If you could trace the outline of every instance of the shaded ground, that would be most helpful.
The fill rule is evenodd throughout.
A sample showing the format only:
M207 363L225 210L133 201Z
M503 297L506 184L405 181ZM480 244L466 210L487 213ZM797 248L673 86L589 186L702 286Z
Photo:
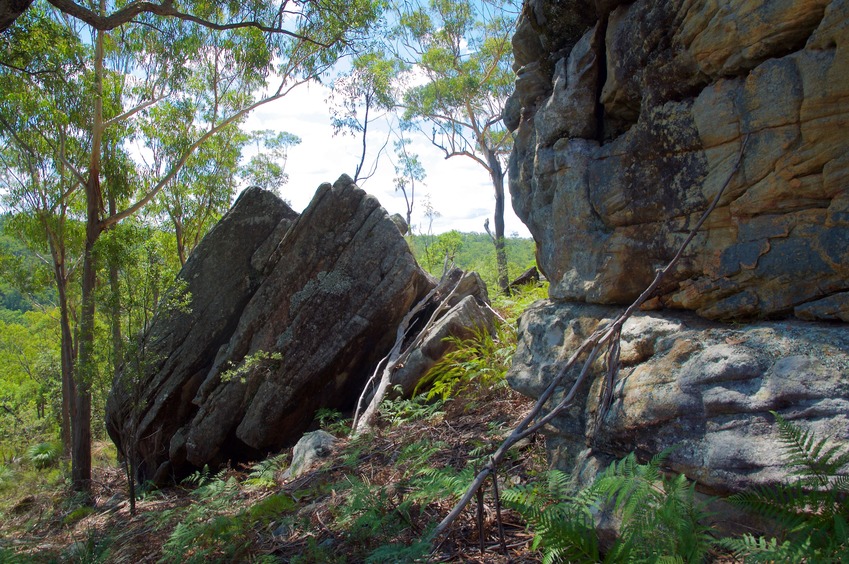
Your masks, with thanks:
M94 490L96 506L93 512L75 506L64 491L34 493L16 501L3 520L0 561L45 562L152 562L167 561L359 562L377 558L375 551L393 543L400 550L414 543L450 511L477 459L484 459L531 406L527 399L504 387L456 398L441 406L412 402L395 402L391 410L383 412L374 433L353 441L343 437L324 465L293 481L283 481L280 477L287 461L279 456L259 467L226 469L218 473L197 473L192 483L145 494L137 503L136 516L130 515L123 471L117 467L96 467ZM500 538L496 508L490 488L483 501L483 551L474 501L431 555L431 562L538 562L540 556L528 548L532 537L517 514L502 507L503 545ZM502 470L503 488L532 479L545 469L542 439L535 439L516 449ZM329 425L329 430L341 431L342 423Z

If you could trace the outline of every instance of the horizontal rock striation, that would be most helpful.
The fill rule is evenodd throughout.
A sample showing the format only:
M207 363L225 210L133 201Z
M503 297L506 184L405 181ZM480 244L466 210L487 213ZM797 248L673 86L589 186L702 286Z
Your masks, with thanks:
M551 298L606 304L630 302L651 282L655 271L671 258L712 199L731 176L721 202L651 305L692 310L709 319L726 320L796 316L806 319L849 321L849 3L845 0L750 0L732 3L703 0L574 1L563 3L540 0L526 3L514 40L518 78L515 92L505 111L505 121L515 132L515 147L510 163L510 187L514 208L537 240L539 266L551 282Z

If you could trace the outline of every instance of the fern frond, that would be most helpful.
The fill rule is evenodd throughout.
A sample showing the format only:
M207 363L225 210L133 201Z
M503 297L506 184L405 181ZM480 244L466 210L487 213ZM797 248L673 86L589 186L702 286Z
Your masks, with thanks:
M839 471L849 463L849 451L841 452L842 448L836 445L826 449L829 437L817 439L812 432L807 431L783 418L780 414L772 411L779 428L780 437L789 465L794 468L794 474L799 477L811 478L814 486L823 487L828 487L830 478L837 475Z

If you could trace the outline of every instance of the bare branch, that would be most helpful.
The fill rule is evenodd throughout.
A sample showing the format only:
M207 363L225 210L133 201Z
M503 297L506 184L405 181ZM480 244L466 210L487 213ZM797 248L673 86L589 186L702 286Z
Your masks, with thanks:
M704 223L717 206L721 198L740 166L749 138L748 133L741 145L737 160L727 179L708 207L669 263L662 269L658 270L653 281L627 309L615 319L596 331L582 343L561 368L525 418L520 422L492 455L489 462L478 473L464 494L451 511L438 525L431 534L430 539L434 540L444 533L460 514L504 458L511 447L524 438L536 432L556 417L562 410L571 405L590 372L590 368L604 345L612 339L617 338L624 324L643 303L652 295L666 275L677 263ZM561 384L567 373L590 347L592 348L584 363L581 371L569 391L554 408L541 418L537 419L554 392Z

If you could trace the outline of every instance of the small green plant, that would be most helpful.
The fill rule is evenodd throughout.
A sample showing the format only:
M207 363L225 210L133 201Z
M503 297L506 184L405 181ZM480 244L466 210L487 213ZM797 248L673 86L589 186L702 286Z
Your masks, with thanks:
M514 330L505 324L501 324L493 336L487 329L478 329L472 337L464 339L453 337L447 339L451 344L453 349L444 355L421 380L416 388L415 393L427 389L427 399L438 397L445 400L472 386L479 388L488 388L504 382L506 373L511 364L516 345L516 335Z
M12 469L5 465L0 464L0 491L10 486L13 482L15 473Z
M350 421L345 419L340 411L334 409L324 408L320 408L316 413L314 418L318 423L320 428L332 434L339 436L345 436L351 433Z
M297 506L291 495L284 493L273 494L245 508L240 502L242 490L235 477L226 478L226 470L212 477L207 467L186 479L191 483L202 484L191 494L195 501L181 515L181 519L163 545L163 562L200 563L210 561L232 562L246 560L251 544L250 530L259 523L270 522Z
M71 526L85 518L95 513L95 508L88 506L82 506L73 510L67 515L63 519L62 521L65 526Z
M245 485L271 488L276 485L276 477L278 473L284 470L289 456L285 453L282 453L255 464L249 471L248 478L245 482Z
M54 442L43 442L31 446L27 451L27 457L34 466L38 469L44 469L54 464L58 461L62 451L61 445Z
M95 530L87 530L85 538L79 540L75 540L63 553L60 561L76 564L96 564L108 562L110 558L111 550L113 539L108 536L99 536Z
M422 419L430 419L443 414L444 400L432 400L425 394L420 394L408 399L386 399L381 404L379 410L383 418L395 426Z
M667 478L659 469L669 451L664 451L644 465L638 463L633 453L608 467L592 485L577 491L570 489L568 475L558 471L550 472L547 484L532 484L511 489L503 493L504 499L525 517L535 530L534 548L543 548L544 563L565 562L703 562L713 541L704 523L707 517L703 504L695 502L694 484L689 483L683 475ZM619 538L605 555L600 554L595 518L605 511L617 516L621 521Z
M220 378L222 382L229 382L237 378L243 385L246 381L247 375L256 370L261 370L268 374L282 361L282 356L280 352L270 353L265 351L259 350L245 357L240 364L229 369L221 373Z
M784 453L795 481L790 484L762 488L734 495L729 500L740 507L776 521L786 531L781 538L765 538L747 534L737 539L721 539L720 544L748 562L849 562L849 505L846 498L849 493L849 476L844 471L849 462L849 451L836 445L829 445L828 438L817 439L813 434L784 419L773 411L778 426Z

